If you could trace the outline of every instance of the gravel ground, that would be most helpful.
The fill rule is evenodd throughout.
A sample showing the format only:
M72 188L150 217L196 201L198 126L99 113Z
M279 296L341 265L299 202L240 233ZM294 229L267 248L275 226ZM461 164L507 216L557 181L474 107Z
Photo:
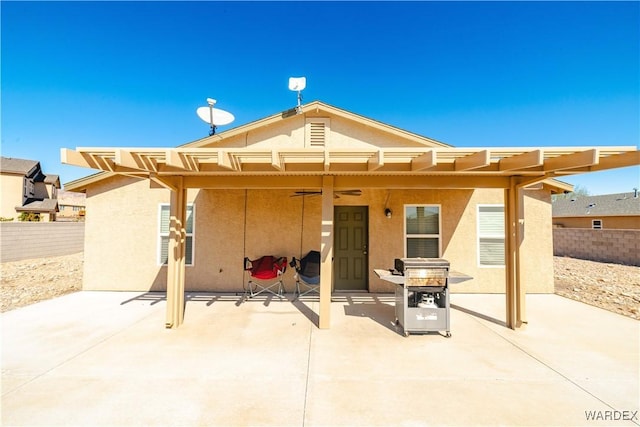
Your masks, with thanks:
M636 319L640 319L640 267L597 262L561 257L554 257L555 283L555 293L559 295L599 307Z
M0 291L1 313L40 301L57 297L69 293L77 291L81 289L83 269L83 252L71 255L0 263Z
M636 319L640 319L640 267L636 267L604 263L561 257L554 257L555 283L555 292L559 295L599 307ZM60 296L81 289L83 265L83 253L71 255L1 263L0 268L0 289L1 313L40 301Z

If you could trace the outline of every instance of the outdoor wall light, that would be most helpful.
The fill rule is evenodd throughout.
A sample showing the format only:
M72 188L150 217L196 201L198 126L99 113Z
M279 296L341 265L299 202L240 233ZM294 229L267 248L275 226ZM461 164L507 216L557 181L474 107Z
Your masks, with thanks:
M384 212L386 217L389 218L393 217L392 216L392 212L390 208L385 208Z

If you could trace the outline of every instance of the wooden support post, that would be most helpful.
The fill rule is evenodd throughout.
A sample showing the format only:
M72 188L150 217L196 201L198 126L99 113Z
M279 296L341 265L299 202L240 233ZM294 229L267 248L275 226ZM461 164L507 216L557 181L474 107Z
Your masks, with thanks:
M321 235L321 265L319 323L319 329L330 329L330 324L331 294L332 290L333 266L333 233L334 211L333 201L334 199L334 179L331 175L323 177L322 196L322 212Z
M510 187L505 190L505 270L506 322L507 327L514 329L521 327L523 322L526 322L526 309L525 305L526 293L521 278L520 251L523 238L524 215L523 196L523 190L517 183L516 178L512 177Z
M525 215L524 214L524 188L520 185L516 185L516 205L515 210L517 222L516 225L516 275L515 290L516 312L516 326L517 328L521 327L523 323L527 323L526 316L526 289L523 283L521 273L521 249L524 238Z
M510 188L506 189L504 198L505 204L505 285L506 307L506 325L508 328L515 329L516 319L515 291L516 273L516 224L515 195L516 191L515 184L512 178Z
M165 326L168 328L176 328L181 325L184 317L184 303L186 252L186 207L187 191L184 187L181 178L180 183L177 189L171 192L170 215L170 225L168 255L167 282L167 303L166 322Z

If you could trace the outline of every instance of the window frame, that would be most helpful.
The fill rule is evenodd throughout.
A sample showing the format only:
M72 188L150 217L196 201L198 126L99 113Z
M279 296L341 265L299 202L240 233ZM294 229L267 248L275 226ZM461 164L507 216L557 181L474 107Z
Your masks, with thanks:
M506 230L504 218L506 213L504 204L495 203L497 204L478 204L476 208L476 227L477 236L476 240L477 258L477 264L478 268L499 268L504 269L506 265ZM481 210L484 207L501 207L503 210L503 220L502 233L501 235L488 233L483 235L480 228ZM481 239L502 239L503 246L505 247L505 252L502 265L491 265L483 264L481 260Z
M593 219L592 222L592 229L596 230L600 230L603 229L603 223L602 219ZM599 224L599 226L596 226L596 222L600 223Z
M403 244L404 258L408 257L407 251L408 249L408 240L409 238L407 232L407 208L415 207L436 208L438 209L438 234L411 234L412 238L437 238L438 242L438 253L437 258L442 258L442 208L441 204L403 204Z
M167 207L169 210L169 222L170 220L170 203L160 203L158 206L157 235L157 265L161 267L168 265L168 257L167 259L167 263L162 263L162 237L170 237L170 230L166 233L162 233L162 211L163 207ZM187 203L187 212L191 207L192 213L192 226L191 233L187 231L185 236L186 238L191 237L191 263L187 262L185 253L185 267L191 267L195 266L195 250L196 216L196 207L194 203ZM188 211L187 216L188 218Z

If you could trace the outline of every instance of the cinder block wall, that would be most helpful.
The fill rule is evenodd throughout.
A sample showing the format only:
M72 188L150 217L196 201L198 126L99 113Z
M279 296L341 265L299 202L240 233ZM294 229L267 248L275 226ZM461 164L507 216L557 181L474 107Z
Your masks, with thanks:
M6 222L0 224L0 262L14 261L52 256L59 256L82 252L84 248L84 238L85 224L81 222Z
M598 230L579 228L554 228L553 233L554 255L571 257L580 259L629 265L640 266L640 230L602 229Z

